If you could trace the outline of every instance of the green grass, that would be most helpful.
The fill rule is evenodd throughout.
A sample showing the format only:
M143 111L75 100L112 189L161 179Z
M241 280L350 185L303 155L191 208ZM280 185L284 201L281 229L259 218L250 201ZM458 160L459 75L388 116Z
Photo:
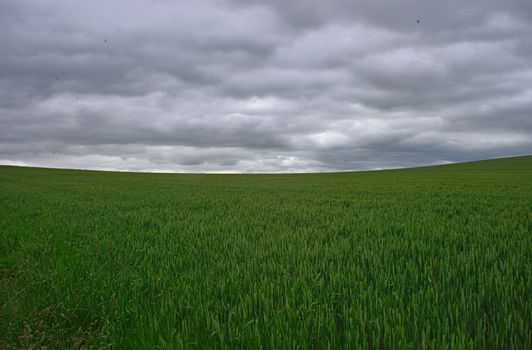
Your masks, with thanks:
M9 167L0 167L0 348L114 348L118 349L245 348L388 348L392 349L497 348L530 349L532 345L531 267L532 241L532 156L442 166L374 172L282 175L199 175L120 173Z

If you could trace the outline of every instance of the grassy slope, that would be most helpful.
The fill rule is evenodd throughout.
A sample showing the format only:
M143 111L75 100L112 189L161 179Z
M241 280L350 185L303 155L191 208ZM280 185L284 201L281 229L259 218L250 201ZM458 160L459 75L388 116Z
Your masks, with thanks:
M249 347L382 347L398 348L445 347L531 347L531 340L532 156L433 167L376 172L286 175L195 175L118 173L9 167L0 167L0 347L28 347L41 344L53 348L112 345L116 348Z

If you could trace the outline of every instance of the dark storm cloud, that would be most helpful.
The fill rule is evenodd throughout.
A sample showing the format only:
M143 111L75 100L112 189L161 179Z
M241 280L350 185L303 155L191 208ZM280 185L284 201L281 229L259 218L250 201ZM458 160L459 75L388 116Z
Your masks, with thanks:
M168 171L310 171L360 169L407 166L532 153L532 22L532 7L529 1L438 1L407 0L382 3L368 0L247 1L242 0L162 1L0 1L0 163L63 167Z

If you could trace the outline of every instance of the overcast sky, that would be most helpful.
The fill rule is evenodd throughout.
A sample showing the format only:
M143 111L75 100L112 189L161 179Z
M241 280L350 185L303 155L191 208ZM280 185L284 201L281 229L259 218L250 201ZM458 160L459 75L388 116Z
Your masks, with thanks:
M494 0L476 1L272 0L268 1L248 0L84 0L0 0L0 164L145 171L228 172L274 172L355 170L424 165L532 153L532 0Z

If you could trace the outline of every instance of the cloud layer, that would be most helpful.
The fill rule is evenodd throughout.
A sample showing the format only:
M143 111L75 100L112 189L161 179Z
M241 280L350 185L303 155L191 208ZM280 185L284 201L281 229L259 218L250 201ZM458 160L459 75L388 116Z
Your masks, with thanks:
M0 160L0 164L21 164L43 166L150 171L275 172L344 170L409 166L532 153L532 6L530 1L433 1L413 0L381 2L367 0L307 1L194 0L188 1L93 0L89 1L0 1Z

